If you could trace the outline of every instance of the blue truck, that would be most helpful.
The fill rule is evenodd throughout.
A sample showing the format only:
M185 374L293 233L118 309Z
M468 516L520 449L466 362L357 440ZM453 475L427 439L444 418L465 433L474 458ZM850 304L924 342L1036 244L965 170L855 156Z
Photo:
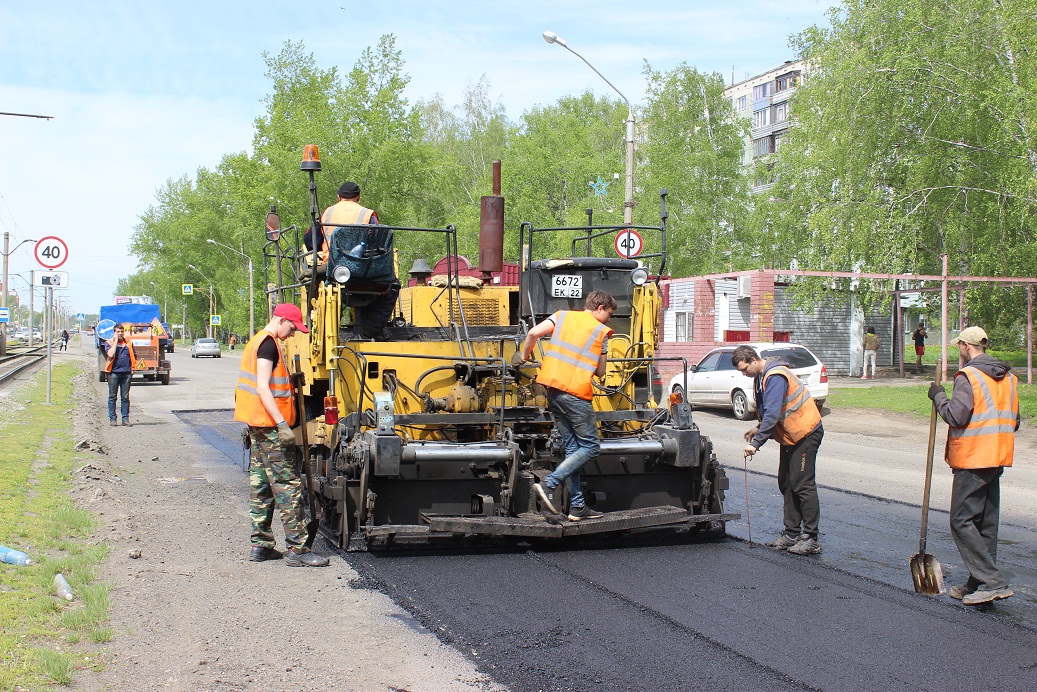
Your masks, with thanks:
M132 344L136 359L133 365L133 376L139 376L148 381L159 381L164 385L170 382L171 363L165 359L166 351L166 341L170 338L167 330L161 325L159 305L150 304L125 303L116 305L102 306L99 313L99 321L95 329L95 344L97 351L99 381L106 382L108 374L105 370L107 362L106 347L107 342L114 334L114 327L118 324L124 326L126 339Z

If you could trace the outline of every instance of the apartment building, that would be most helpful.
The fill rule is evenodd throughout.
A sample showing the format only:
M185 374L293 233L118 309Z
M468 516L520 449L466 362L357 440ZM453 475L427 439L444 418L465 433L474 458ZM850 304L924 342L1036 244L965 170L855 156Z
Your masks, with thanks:
M803 79L804 65L803 60L789 61L756 76L734 84L725 89L725 96L730 99L736 115L752 119L751 137L747 140L743 163L747 165L778 150L782 139L790 128L789 99ZM768 180L759 180L754 185L754 193L768 189L772 183Z

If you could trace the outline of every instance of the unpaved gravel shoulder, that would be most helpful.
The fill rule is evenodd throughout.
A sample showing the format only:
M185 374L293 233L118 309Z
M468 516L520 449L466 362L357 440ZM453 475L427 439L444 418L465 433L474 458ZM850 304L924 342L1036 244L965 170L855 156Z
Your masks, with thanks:
M253 563L246 561L249 539L247 475L232 467L217 468L205 461L211 451L165 407L148 408L149 398L176 396L190 409L191 388L204 386L181 379L168 387L149 383L132 385L132 427L108 427L106 409L107 386L97 381L92 352L73 348L66 357L81 360L84 372L75 378L77 404L72 414L76 441L87 460L78 470L73 493L100 520L95 539L105 541L110 549L101 577L112 581L112 626L116 635L101 654L111 662L103 672L78 671L73 688L85 690L278 690L323 688L341 690L500 690L457 651L444 644L383 594L351 586L357 574L336 555L324 569L288 568L282 562Z

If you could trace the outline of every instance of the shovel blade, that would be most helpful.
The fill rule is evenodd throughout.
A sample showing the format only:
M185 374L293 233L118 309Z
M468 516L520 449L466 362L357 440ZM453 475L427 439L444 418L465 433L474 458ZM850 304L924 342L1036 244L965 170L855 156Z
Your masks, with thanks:
M946 593L941 566L935 556L922 553L913 556L910 561L910 565L915 592L929 595L938 595Z

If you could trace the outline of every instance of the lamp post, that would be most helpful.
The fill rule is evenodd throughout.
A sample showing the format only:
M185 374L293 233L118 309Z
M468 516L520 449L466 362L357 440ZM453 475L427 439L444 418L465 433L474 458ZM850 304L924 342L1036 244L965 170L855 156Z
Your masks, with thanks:
M583 56L568 46L564 40L551 31L545 31L542 36L548 44L556 44L564 48L578 57L606 82L622 99L628 107L628 116L626 121L626 166L624 216L624 224L629 226L632 222L632 212L634 204L633 197L634 142L634 133L635 125L632 108L628 99Z
M8 279L9 256L23 244L30 242L38 242L31 239L22 240L14 249L9 249L10 237L9 232L4 232L3 248L2 277L2 287L0 299L0 307L7 308ZM0 356L6 356L7 352L7 321L0 324Z
M35 288L30 280L25 279L25 277L18 273L9 275L9 278L16 277L18 278L27 284L29 291L29 308L28 323L29 339L28 344L31 348L33 344L33 331L34 309L34 300Z
M231 251L245 258L248 262L249 284L249 313L250 323L249 334L250 338L255 335L254 314L254 295L253 266L252 258L244 253L224 244L212 239L207 239L207 243L215 244Z
M207 329L207 335L212 338L212 321L211 317L215 312L215 304L213 284L211 280L196 267L192 264L188 264L187 266L196 272L209 283L210 287L209 297L210 299L210 318Z

